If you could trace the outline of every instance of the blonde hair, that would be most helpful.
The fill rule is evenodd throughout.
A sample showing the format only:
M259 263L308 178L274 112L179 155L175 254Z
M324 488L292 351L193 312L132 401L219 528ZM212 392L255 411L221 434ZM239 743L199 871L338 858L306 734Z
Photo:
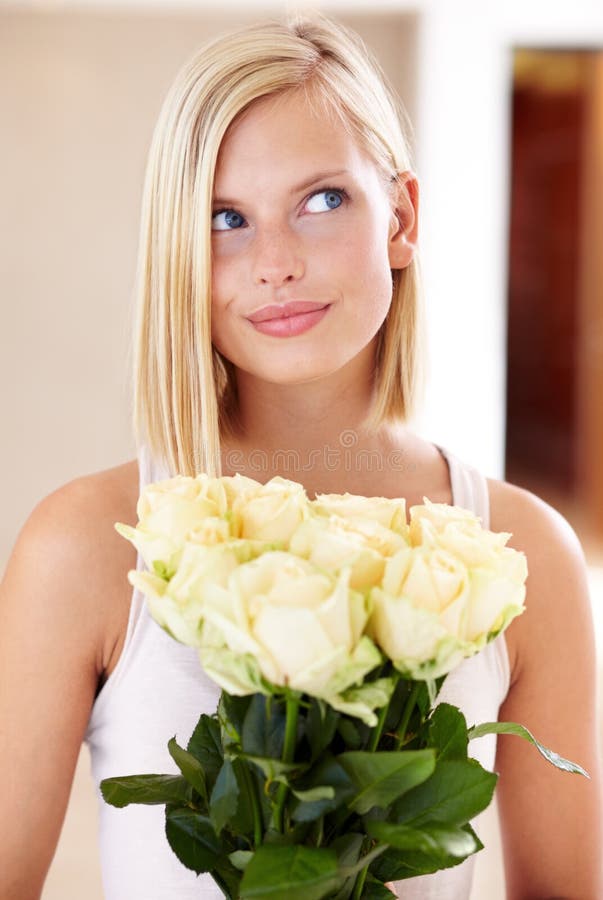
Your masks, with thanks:
M152 455L163 463L172 474L221 473L220 439L235 432L237 407L235 368L211 344L211 218L214 175L219 148L229 125L256 99L297 89L330 107L356 136L389 181L412 167L404 132L405 114L379 67L357 35L318 13L308 18L297 17L285 23L274 22L243 28L214 40L199 51L180 72L165 99L153 137L144 185L138 274L134 356L134 424L137 443L147 445ZM392 271L392 304L378 335L373 407L366 427L407 419L417 398L421 334L417 263L415 259L406 269Z

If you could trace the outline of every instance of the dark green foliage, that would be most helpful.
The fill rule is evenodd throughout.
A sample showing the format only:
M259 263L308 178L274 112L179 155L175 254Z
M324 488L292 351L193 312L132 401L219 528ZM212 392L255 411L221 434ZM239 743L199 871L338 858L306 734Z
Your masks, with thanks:
M150 775L135 775L111 778L101 782L101 790L104 800L111 805L118 807L124 807L130 804L162 805L173 802L186 802L191 798L192 792L190 786L182 776L148 774Z
M469 822L490 804L497 777L468 756L469 740L490 733L514 733L530 740L549 761L571 772L583 770L544 748L521 726L510 723L491 723L468 730L461 711L445 702L431 710L428 685L404 680L387 664L369 677L391 676L396 683L388 708L383 712L377 732L356 718L339 713L322 700L289 693L232 697L223 692L216 715L201 715L185 750L172 738L167 747L180 774L134 775L103 780L101 788L104 799L118 808L132 803L163 804L166 808L166 836L181 864L198 873L209 872L227 898L249 900L392 900L384 882L405 879L455 866L482 847ZM443 678L429 687L437 693Z
M169 806L166 810L166 835L172 849L182 863L188 868L198 873L210 871L219 856L221 849L220 842L209 819L201 814L187 807Z

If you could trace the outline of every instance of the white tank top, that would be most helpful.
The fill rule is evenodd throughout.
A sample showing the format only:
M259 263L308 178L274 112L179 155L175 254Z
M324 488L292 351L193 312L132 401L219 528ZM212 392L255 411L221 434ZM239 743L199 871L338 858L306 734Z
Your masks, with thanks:
M209 875L198 875L182 866L171 850L164 833L164 807L134 805L119 810L104 803L97 785L106 777L145 773L174 773L178 772L167 750L167 741L175 735L180 745L186 745L201 712L214 713L220 690L203 672L196 651L173 640L150 617L143 596L136 588L133 592L124 648L116 667L96 698L85 737L91 753L92 772L99 798L100 854L105 900L216 900L223 896ZM440 698L461 708L470 724L496 720L509 686L509 665L504 636L498 637L476 656L466 660L446 678ZM473 870L472 856L459 866L431 875L397 882L398 895L406 900L469 900ZM453 504L472 510L489 528L489 500L486 480L477 470L461 462L448 451L438 448L449 464ZM490 771L494 768L496 736L489 736L472 743L471 752ZM140 487L168 476L142 451L139 456ZM144 565L139 555L136 567Z

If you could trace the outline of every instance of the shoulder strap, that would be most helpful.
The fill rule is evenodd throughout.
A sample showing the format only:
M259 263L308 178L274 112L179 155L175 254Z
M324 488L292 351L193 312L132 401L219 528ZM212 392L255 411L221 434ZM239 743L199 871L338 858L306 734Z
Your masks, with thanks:
M139 491L142 492L143 488L151 483L165 479L169 477L162 466L152 456L149 447L145 444L141 444L138 449L139 473Z
M451 481L453 504L471 511L480 518L484 528L489 528L490 518L489 498L487 481L484 475L472 466L459 460L454 454L444 448L437 446L448 463Z

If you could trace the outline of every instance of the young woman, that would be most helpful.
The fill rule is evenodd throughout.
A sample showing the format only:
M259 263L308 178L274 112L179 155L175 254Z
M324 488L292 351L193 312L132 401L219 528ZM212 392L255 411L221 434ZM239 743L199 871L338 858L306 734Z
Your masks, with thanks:
M59 834L81 740L90 743L95 777L171 769L165 741L174 733L185 742L203 704L213 712L218 691L199 669L196 652L171 640L150 619L138 591L132 594L125 574L141 560L113 528L115 521L134 522L140 486L173 473L245 474L264 482L277 473L302 482L311 498L318 492L407 497L407 507L428 498L472 508L492 530L512 532L512 545L526 553L529 567L527 610L505 633L451 674L443 690L474 722L500 718L523 723L548 745L590 770L591 781L559 773L521 740L476 741L473 753L500 773L498 792L508 898L603 897L599 771L594 705L595 663L584 561L575 533L555 511L527 491L483 476L442 449L414 435L405 424L419 387L421 319L416 270L418 191L395 102L381 75L355 36L323 17L245 29L205 47L180 73L166 100L153 141L145 190L139 280L135 403L139 459L67 484L39 503L20 534L2 584L0 636L0 758L4 781L1 808L0 899L38 899ZM164 840L161 808L116 809L100 804L101 844L106 900L168 900L218 896L214 883L181 867ZM454 869L396 885L402 898L468 898L473 860Z

